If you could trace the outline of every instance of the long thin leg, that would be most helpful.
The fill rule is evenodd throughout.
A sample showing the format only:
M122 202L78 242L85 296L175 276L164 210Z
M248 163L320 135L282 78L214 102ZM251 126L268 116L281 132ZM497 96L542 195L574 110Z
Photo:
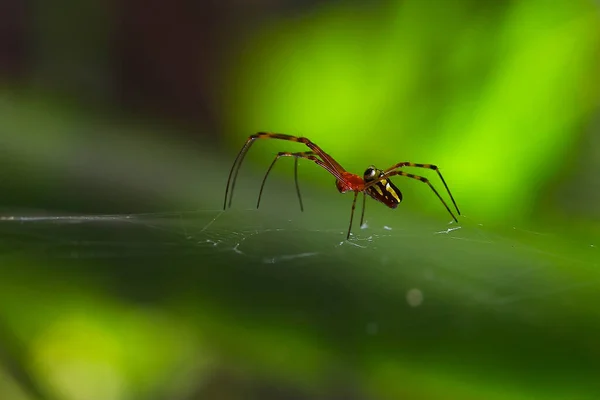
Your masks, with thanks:
M450 209L447 204L440 195L427 178L404 172L404 171L399 170L397 171L392 171L374 181L377 182L383 179L396 175L402 176L418 180L428 185L440 200L455 221L458 222L457 218L455 216ZM369 185L370 186L373 182L370 182Z
M362 212L361 216L360 227L364 226L363 225L364 217L365 213L366 195L366 191L363 191L363 197Z
M352 204L351 215L348 232L347 235L347 241L350 237L350 235L352 228L353 218L355 210L356 202L358 193L360 192L356 191L354 193L353 203Z
M236 157L230 171L228 178L224 199L223 209L225 210L227 206L227 200L231 182L231 194L229 200L229 207L231 207L232 198L233 198L234 189L239 169L244 158L248 150L251 146L256 138L257 137L250 136ZM235 176L233 174L235 168ZM233 175L233 182L232 180Z
M298 152L294 153L290 152L280 152L278 153L269 167L263 179L261 186L257 203L257 208L259 207L262 194L265 183L268 176L271 170L275 164L277 160L281 157L295 157L295 183L297 194L299 200L301 211L303 211L303 205L300 192L298 181L297 167L299 158L303 158L308 159L316 163L324 168L329 171L329 167L325 165L321 165L322 161L315 157L314 152L311 151L307 152Z
M277 133L259 132L259 133L249 136L245 143L236 157L230 171L228 178L224 199L224 210L228 205L231 206L236 180L242 163L250 147L256 139L274 139L285 140L304 144L312 150L316 154L321 157L322 163L328 167L327 170L339 180L342 180L342 172L345 172L344 168L318 146L306 138ZM229 204L227 200L229 194Z
M299 157L294 157L294 173L295 185L298 198L300 206L301 212L303 212L303 204L300 191L298 180L298 163Z
M454 199L452 194L441 173L436 165L428 164L423 164L408 162L401 162L385 170L384 173L388 176L392 176L388 173L404 166L411 167L424 168L434 170L436 171L443 184L446 189L453 204L457 211L458 215L461 215L460 211Z

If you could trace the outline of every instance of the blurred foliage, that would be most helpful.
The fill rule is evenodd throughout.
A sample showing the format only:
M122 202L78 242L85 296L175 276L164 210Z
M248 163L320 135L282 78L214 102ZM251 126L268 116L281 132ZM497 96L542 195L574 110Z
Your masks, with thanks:
M565 160L572 160L574 146L584 133L581 128L599 110L600 16L598 5L587 0L549 3L543 0L523 2L429 1L410 0L385 2L383 6L370 8L362 3L330 4L301 17L273 21L243 43L243 60L232 62L232 89L240 95L228 97L228 125L235 131L238 144L253 131L268 130L309 137L350 170L361 172L372 162L383 168L401 161L434 163L440 166L464 208L473 217L504 221L508 217L521 222L530 216L540 190L562 169L573 170ZM274 148L288 149L288 144L255 145L253 160L270 158ZM440 207L434 196L419 196L432 207ZM315 179L321 180L327 175L314 172Z

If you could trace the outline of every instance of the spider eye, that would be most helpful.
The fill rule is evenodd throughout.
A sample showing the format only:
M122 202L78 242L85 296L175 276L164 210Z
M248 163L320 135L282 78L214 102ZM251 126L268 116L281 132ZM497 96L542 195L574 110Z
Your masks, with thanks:
M366 169L364 173L364 179L366 180L370 180L374 179L376 175L376 171L374 167L370 167Z

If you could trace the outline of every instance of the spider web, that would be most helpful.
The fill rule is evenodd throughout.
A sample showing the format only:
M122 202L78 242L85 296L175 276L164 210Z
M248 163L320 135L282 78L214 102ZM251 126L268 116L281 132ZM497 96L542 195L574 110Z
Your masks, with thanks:
M417 238L432 241L450 241L462 248L458 242L478 245L485 253L488 248L501 246L526 255L538 255L595 268L599 263L586 261L585 251L596 257L597 243L584 244L579 250L585 253L579 258L565 255L544 247L544 238L551 238L555 235L512 227L514 235L506 236L486 231L482 223L477 223L463 216L460 225L449 223L446 229L443 224L412 226L405 228L397 228L384 225L370 227L368 219L359 230L356 226L350 241L345 241L345 231L340 229L306 229L295 226L293 220L265 222L260 210L249 209L241 211L231 210L181 211L135 214L99 215L13 215L0 217L3 234L14 235L30 243L37 243L40 251L51 255L65 257L119 257L129 254L136 254L136 248L141 247L145 251L169 252L186 248L203 253L208 250L219 252L232 252L249 257L262 257L264 262L275 263L317 255L325 251L337 251L339 255L342 248L355 247L369 250L381 250L392 239ZM256 250L254 241L270 240L283 233L303 234L304 251L292 254L280 254L273 248L270 254L264 255ZM128 235L116 234L119 240L105 241L82 238L82 232L92 233L96 228L114 234L120 230L132 229L146 231L154 250L149 250L147 243L122 239ZM519 275L545 267L538 265L520 271ZM309 251L318 242L321 251ZM98 247L108 251L97 252ZM386 263L386 257L382 256L382 262ZM329 243L322 243L327 238Z
M553 241L561 240L554 235L512 227L512 234L503 236L486 230L484 225L463 216L461 225L417 222L411 221L407 227L369 226L368 221L353 233L350 241L345 241L345 230L297 226L297 221L265 218L260 210L205 210L113 215L16 215L0 217L0 227L4 240L0 248L4 255L25 251L44 257L82 259L97 259L176 254L191 254L208 258L229 252L241 262L250 260L256 263L300 266L313 263L317 257L328 257L353 264L366 258L370 262L364 267L385 270L404 269L403 276L410 273L413 279L428 282L436 281L436 285L461 294L470 301L503 307L536 298L542 298L600 284L600 280L594 280L584 274L572 274L570 279L565 279L564 266L573 271L588 271L593 274L600 265L597 243L581 244L574 255L552 246ZM452 281L457 277L474 280L468 284ZM524 284L529 285L523 293L519 291Z
M346 229L332 229L329 220L321 221L277 218L267 211L230 209L111 215L6 215L0 218L0 259L21 256L53 259L110 261L143 258L178 260L187 257L198 261L196 269L229 268L227 273L243 275L242 280L253 274L270 281L265 290L297 280L304 282L295 294L311 292L313 286L325 285L315 290L320 301L329 301L341 286L345 290L337 294L353 304L325 305L328 313L341 312L353 321L354 333L368 337L392 338L403 332L404 340L421 340L420 345L415 345L415 360L423 356L440 339L430 332L447 332L447 342L465 342L484 334L516 326L520 329L506 335L506 347L522 341L539 340L540 351L531 351L529 363L537 367L545 363L539 354L546 354L551 347L559 358L566 352L571 360L584 358L594 354L592 339L600 329L590 328L586 321L598 316L596 312L581 308L581 304L598 304L600 289L598 243L574 244L575 250L560 247L564 239L553 234L511 227L503 234L492 232L482 223L463 216L459 225L402 216L402 226L381 224L377 214L360 229L355 226L351 240L345 241ZM562 337L539 337L548 326L565 318L572 324L561 333L582 332L579 343L571 343L565 349ZM594 370L570 364L566 391L570 396L574 387L585 389ZM289 308L297 303L278 292L272 297ZM497 362L504 367L517 365L518 353ZM521 372L524 385L532 386L532 375ZM390 318L391 306L398 310L397 318ZM343 334L348 335L348 326L344 324ZM231 281L239 278L230 274Z

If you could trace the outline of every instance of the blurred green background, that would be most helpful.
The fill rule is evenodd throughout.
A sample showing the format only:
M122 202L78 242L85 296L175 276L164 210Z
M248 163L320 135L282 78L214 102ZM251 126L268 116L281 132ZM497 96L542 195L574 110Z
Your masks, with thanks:
M114 400L155 399L600 399L600 272L600 2L592 0L560 1L354 1L350 0L171 2L153 0L28 2L4 0L0 12L0 399ZM298 164L305 211L301 214L294 189L292 160L280 159L267 182L260 209L254 210L261 180L277 151L307 151L299 144L277 140L257 140L241 169L232 208L221 211L230 166L247 137L259 130L310 137L349 171L360 175L370 163L382 169L402 161L438 164L463 214L455 225L431 191L419 182L397 176L393 181L404 193L404 202L394 211L368 199L365 226L361 230L356 216L351 241L345 241L352 194L339 195L330 174L307 161ZM427 176L448 201L433 171L409 170Z

